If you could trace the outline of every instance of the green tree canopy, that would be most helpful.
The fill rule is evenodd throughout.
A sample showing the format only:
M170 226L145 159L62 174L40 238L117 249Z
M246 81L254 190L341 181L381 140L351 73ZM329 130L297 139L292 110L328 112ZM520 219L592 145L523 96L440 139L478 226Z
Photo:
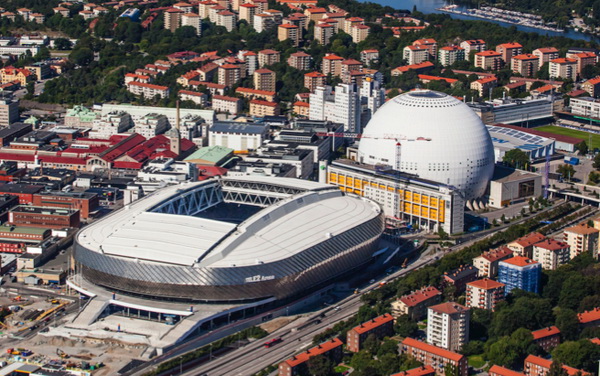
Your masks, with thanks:
M503 157L503 162L509 166L514 168L523 169L527 168L530 161L529 157L526 153L519 149L513 149L505 153Z

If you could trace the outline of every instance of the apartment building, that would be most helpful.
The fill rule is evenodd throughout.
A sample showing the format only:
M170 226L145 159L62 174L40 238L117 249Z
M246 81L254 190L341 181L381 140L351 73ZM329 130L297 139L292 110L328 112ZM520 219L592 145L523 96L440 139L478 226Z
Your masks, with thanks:
M347 333L347 340L346 345L348 350L352 352L359 352L363 347L363 343L370 335L374 335L378 339L382 339L387 336L392 336L394 332L393 328L394 322L393 316L389 314L385 314L363 323L351 329Z
M498 271L498 265L500 261L513 257L513 250L512 250L506 246L503 246L496 249L492 249L489 251L483 253L479 256L473 259L473 265L477 268L479 277L485 277L492 278L496 276Z
M322 355L330 359L335 365L341 361L343 353L343 343L338 339L336 338L320 344L310 349L280 363L278 367L279 372L277 373L281 376L294 376L304 374L308 372L308 361L312 358L316 356Z
M193 27L196 31L197 36L201 36L202 26L202 20L200 16L198 14L194 13L186 13L181 16L181 26L189 26Z
M325 86L325 81L327 76L325 74L318 72L309 72L311 73L306 73L304 76L304 87L306 87L311 93L315 91L316 88L320 86L321 87Z
M514 371L501 366L495 365L493 365L489 370L488 372L489 376L525 376L525 374L523 373Z
M164 13L164 28L172 32L176 32L174 31L181 26L181 18L184 13L182 10L175 8L169 8Z
M560 266L569 262L570 258L570 246L564 242L552 239L548 239L536 244L533 247L533 254L532 259L540 263L543 269L550 270L555 270Z
M486 50L486 43L484 40L480 39L475 39L477 40L467 40L460 43L460 47L461 47L465 50L465 54L466 58L469 58L472 51L477 52L481 52Z
M552 60L559 58L559 50L554 47L547 47L543 48L539 48L533 51L532 54L538 57L539 61L539 66L541 67L545 64L550 62Z
M588 93L594 98L596 98L600 97L600 77L595 77L595 78L585 81L582 85L582 89Z
M334 54L326 54L322 61L322 73L326 76L330 74L333 76L341 76L342 70L342 63L344 60L343 58Z
M266 49L258 52L258 58L259 68L266 66L267 66L280 62L280 52L275 50L270 49Z
M559 345L561 341L561 333L559 329L555 326L552 326L531 332L533 338L533 342L541 347L545 351L549 353L552 349Z
M314 38L319 44L324 45L328 45L335 32L335 28L332 24L328 23L318 23L314 28Z
M405 338L400 347L401 348L400 352L409 356L422 363L426 366L432 366L436 371L436 376L445 376L445 372L449 363L456 367L458 376L468 376L468 371L467 356L447 350L410 338Z
M489 95L490 91L497 87L498 82L496 76L487 77L483 78L473 81L470 85L471 90L476 90L481 97L485 97Z
M312 60L312 57L308 54L302 51L298 51L300 52L292 53L287 60L287 64L297 69L302 71L306 71L310 69Z
M488 70L498 70L502 68L505 62L502 59L502 54L491 50L483 51L475 53L475 61L474 65L477 67Z
M276 76L275 72L265 68L257 69L253 74L254 88L258 90L271 91L276 91Z
M6 127L15 122L19 121L19 100L14 100L11 98L5 97L0 99L0 126Z
M366 66L370 66L371 62L379 60L379 50L375 49L369 49L361 51L360 55L360 59Z
M418 46L425 47L428 49L429 53L429 58L435 59L438 55L438 48L437 43L434 39L430 38L426 38L428 39L419 39L414 41L412 45L414 46Z
M229 32L231 32L234 28L236 24L236 17L235 13L232 12L227 10L223 10L219 12L218 12L216 16L216 21L215 23L219 26L223 26Z
M525 77L534 77L539 69L539 58L532 54L522 54L514 56L511 60L511 68L513 72L520 74Z
M577 62L575 59L565 58L560 58L549 61L549 74L550 78L555 78L570 79L575 80L577 75Z
M440 303L442 294L436 287L428 286L404 296L391 303L392 315L395 317L405 314L410 316L414 320L419 320L426 315L426 309L430 306Z
M231 87L238 83L241 78L241 67L237 65L231 64L224 64L218 67L218 83L227 87Z
M580 75L586 66L594 66L597 61L597 55L592 52L580 52L578 53L567 53L566 57L572 59L576 60L577 64L577 74Z
M430 55L430 50L427 46L419 45L412 45L406 46L403 50L403 57L407 62L410 65L418 64L424 62L428 60Z
M585 252L591 252L593 257L596 259L598 258L598 240L600 231L593 227L588 226L587 224L582 223L565 229L563 233L565 242L570 246L570 260Z
M547 238L539 232L533 232L528 234L509 243L507 245L508 248L514 252L514 256L522 256L530 258L532 257L533 249L533 245L542 241L543 241Z
M276 93L275 91L267 91L248 88L238 87L235 92L236 94L248 99L262 99L273 102L275 97Z
M533 355L528 355L524 363L524 371L526 376L546 376L549 372L553 362L551 359L546 359ZM589 376L591 375L587 372L564 365L563 364L563 369L567 374L569 376L574 376L579 374L581 376Z
M521 256L515 256L515 257L502 261L499 264L498 281L506 285L505 289L506 295L516 288L531 292L538 293L541 273L541 264L529 258Z
M256 11L258 7L257 5L250 3L244 3L246 4L241 4L239 7L239 11L238 15L240 20L245 20L250 26L254 26L254 16L257 14Z
M142 97L146 98L151 99L157 96L164 98L169 96L170 90L167 86L156 85L143 83L141 82L133 81L126 84L128 91L136 95L144 96Z
M301 30L299 26L291 24L279 24L278 27L278 40L280 41L291 40L293 47L298 47L300 41L301 35Z
M518 43L505 43L497 46L496 48L496 52L500 53L503 61L507 64L510 62L513 57L522 54L522 46Z
M434 376L436 373L434 368L428 365L429 366L423 366L411 369L401 372L390 375L392 376Z
M241 112L243 107L243 100L239 98L217 95L213 95L212 100L212 109L217 112L227 113L235 115Z
M465 60L465 49L459 46L454 45L452 46L445 46L439 49L438 60L442 66L449 66L453 64L458 61L462 61Z
M365 40L368 36L370 32L370 27L366 25L362 24L358 24L360 25L356 25L352 26L350 34L354 43L359 43Z
M458 294L459 293L465 290L467 283L476 280L478 275L478 269L472 265L466 265L458 268L449 272L444 273L442 280L442 284L445 286L453 286Z
M447 302L428 307L427 336L427 343L439 347L452 351L460 351L463 345L469 341L469 334L470 312L469 308L454 302Z
M578 314L578 319L582 327L595 327L600 326L600 307L595 308Z
M496 305L499 301L504 300L505 290L505 284L486 278L484 278L479 280L467 283L466 294L466 305L469 307L490 310L495 310Z
M275 116L279 115L279 108L277 103L261 100L255 99L250 101L249 106L249 115L258 117L271 116Z

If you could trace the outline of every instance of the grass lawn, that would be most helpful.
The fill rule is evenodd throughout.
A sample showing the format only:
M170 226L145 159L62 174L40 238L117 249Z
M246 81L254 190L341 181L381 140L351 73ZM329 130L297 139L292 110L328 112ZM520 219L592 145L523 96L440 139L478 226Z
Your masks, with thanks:
M484 366L486 362L485 361L482 356L483 355L473 355L468 357L468 365L474 368L480 368Z
M584 140L589 144L589 136L592 135L592 147L596 148L600 147L600 135L588 133L589 132L580 131L572 129L554 126L543 126L541 127L536 127L531 129L552 133L555 134L579 138Z
M341 366L336 366L334 369L335 372L340 374L344 372L350 368L350 367L343 366L339 365Z

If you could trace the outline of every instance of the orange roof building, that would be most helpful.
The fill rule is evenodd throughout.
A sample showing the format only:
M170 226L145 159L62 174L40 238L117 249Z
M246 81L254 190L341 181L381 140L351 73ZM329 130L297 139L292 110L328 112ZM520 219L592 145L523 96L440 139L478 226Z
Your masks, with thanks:
M426 314L426 310L429 306L437 304L441 302L441 296L442 294L436 287L428 286L400 298L392 303L392 314L396 317L405 314L409 315L414 319L419 319Z
M278 368L279 368L279 376L292 376L300 374L307 371L307 363L311 358L319 355L323 355L331 359L336 364L341 361L343 344L339 339L335 338L332 340L322 343L317 346L310 349L280 363Z
M514 371L501 366L495 365L493 365L489 370L488 372L489 376L525 376L525 374L523 373Z
M538 344L541 347L547 352L560 344L560 336L561 332L555 325L535 331L532 331L531 333L533 337L534 343Z
M394 332L393 328L394 320L393 316L389 314L385 314L363 323L351 329L347 333L347 349L352 352L357 352L361 350L364 342L369 335L373 334L377 339L381 339L387 336L391 336Z
M592 310L582 312L584 313L578 313L578 318L581 325L585 327L590 326L599 326L600 324L600 308L598 307L597 307Z
M392 376L434 376L435 374L435 369L432 367L428 365L429 366L423 366L398 373L391 375Z
M444 376L447 364L451 364L456 367L459 376L468 376L467 356L450 351L410 338L405 338L401 345L401 352L421 362L426 366L432 366L436 368L438 376Z
M527 371L527 376L545 376L549 371L552 364L552 360L546 359L533 355L529 355L525 360L524 367ZM589 376L591 375L587 372L564 365L563 364L563 368L569 376L574 376L579 373L583 376Z
M468 307L484 309L490 310L494 310L498 302L504 299L505 288L505 284L486 278L485 278L467 283L466 290L466 304Z

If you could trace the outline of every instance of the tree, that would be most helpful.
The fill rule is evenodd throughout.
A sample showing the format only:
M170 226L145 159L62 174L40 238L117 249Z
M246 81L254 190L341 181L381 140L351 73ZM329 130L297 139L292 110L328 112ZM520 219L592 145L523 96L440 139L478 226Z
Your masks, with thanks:
M69 50L72 48L72 44L70 40L66 38L56 38L54 41L54 47L58 50Z
M319 376L330 376L334 374L333 369L334 364L329 358L323 355L317 355L317 356L310 358L308 362L308 367L310 375Z
M580 330L578 317L575 311L565 308L559 308L557 311L555 324L561 332L561 336L565 339L570 340L574 340L578 338L579 330Z
M557 360L554 360L551 365L549 371L546 376L568 376L568 375L567 371L563 368L563 364Z
M69 55L69 59L74 63L81 66L86 66L93 61L94 57L93 51L89 48L83 47L84 48L79 48L75 50Z
M580 156L581 155L585 155L588 154L589 150L588 146L585 140L575 145L575 147L578 151Z
M571 180L573 176L575 173L574 167L572 165L568 164L563 164L559 166L558 165L557 172L562 175L562 177L568 179L566 180Z
M372 354L377 354L380 345L379 341L374 333L370 333L367 337L363 343L363 348L367 351Z
M506 152L503 158L503 162L509 166L515 168L522 169L526 168L530 160L528 155L520 149L513 149L507 152Z
M600 153L597 153L594 158L593 167L597 169L600 169Z
M444 370L444 374L447 376L459 376L460 374L458 368L453 364L449 362L445 365Z
M407 315L400 315L396 320L394 326L395 331L399 336L404 337L409 337L415 334L418 330L418 325Z
M555 361L590 372L595 372L597 369L597 362L600 357L600 346L597 345L586 339L582 339L577 341L568 341L561 344L552 351L552 357Z

